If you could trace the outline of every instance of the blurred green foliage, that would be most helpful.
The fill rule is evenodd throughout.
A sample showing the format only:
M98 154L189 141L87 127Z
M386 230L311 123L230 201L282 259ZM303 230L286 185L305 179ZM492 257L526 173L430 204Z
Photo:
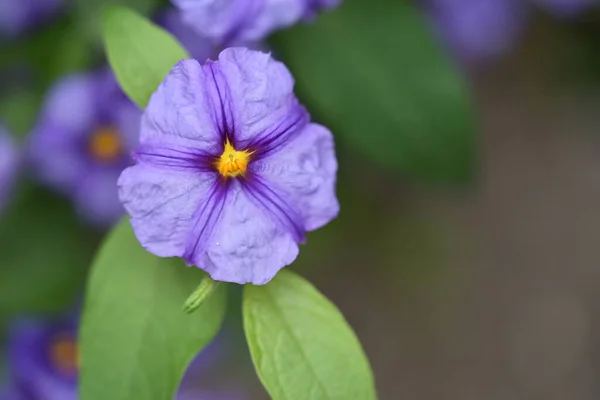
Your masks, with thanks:
M98 44L101 37L102 25L100 16L113 5L122 5L134 10L144 15L150 15L161 4L161 0L71 0L73 3L73 12L78 22L79 30L83 37L95 44Z
M337 138L362 154L375 160L382 166L415 178L438 181L445 180L459 181L469 178L473 173L476 141L474 116L470 99L463 80L433 38L423 18L412 5L398 0L346 0L338 10L320 16L314 24L297 26L288 31L277 34L274 39L278 57L289 66L297 82L297 91L305 100L316 117L332 129Z
M58 311L72 306L82 292L87 270L99 238L98 234L80 225L69 204L41 189L25 183L0 221L0 248L2 252L0 259L0 316L5 316L24 311Z

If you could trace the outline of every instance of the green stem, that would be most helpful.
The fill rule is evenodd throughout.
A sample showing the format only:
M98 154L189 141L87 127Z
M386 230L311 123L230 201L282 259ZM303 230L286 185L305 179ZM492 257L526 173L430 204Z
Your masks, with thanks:
M184 305L183 310L186 314L190 314L200 307L204 302L214 291L218 287L219 282L213 280L210 276L206 275L203 279L199 285L186 301Z

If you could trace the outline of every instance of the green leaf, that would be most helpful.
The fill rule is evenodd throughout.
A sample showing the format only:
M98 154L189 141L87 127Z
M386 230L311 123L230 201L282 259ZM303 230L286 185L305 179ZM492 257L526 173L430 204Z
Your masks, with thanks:
M180 60L189 57L187 53L172 35L131 10L121 6L112 6L106 10L103 16L103 30L106 49L109 61L122 89L132 100L142 108L145 107L151 95L157 88L174 65Z
M297 26L274 37L279 57L289 66L297 82L296 89L319 119L330 127L340 141L378 162L382 167L430 180L463 180L471 175L475 152L475 132L470 100L463 81L434 40L424 19L409 2L394 0L346 0L339 9L322 15L314 24Z
M117 4L128 7L144 15L150 14L160 4L160 0L72 0L74 13L81 26L81 28L87 40L95 41L100 37L101 29L100 17L105 9Z
M70 204L58 199L39 188L24 186L0 218L0 246L1 250L0 267L0 316L13 314L17 312L57 311L72 305L80 293L94 249L98 242L98 235L80 225Z
M367 359L356 336L337 308L321 294L307 281L291 272L283 270L266 286L246 286L243 300L244 326L254 364L260 379L273 400L297 399L316 400L370 400L376 398L372 373Z
M82 366L80 385L80 395L83 400L129 400L133 399L156 400L172 400L188 364L199 351L209 343L218 331L224 318L226 303L225 285L221 285L197 311L190 315L184 314L180 307L205 275L199 269L186 267L180 259L158 258L145 251L139 244L133 233L128 221L123 221L108 237L95 260L88 284L80 333Z

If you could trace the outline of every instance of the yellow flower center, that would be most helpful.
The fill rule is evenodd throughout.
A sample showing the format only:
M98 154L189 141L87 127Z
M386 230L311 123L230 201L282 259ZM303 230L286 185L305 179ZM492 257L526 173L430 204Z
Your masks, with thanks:
M76 375L78 368L78 348L76 342L70 337L66 335L60 335L53 340L50 349L50 355L52 364L61 372L68 375Z
M121 155L122 149L122 142L118 131L112 127L101 127L93 133L89 146L93 157L102 162L109 162L114 161Z
M223 154L217 159L216 164L217 169L223 177L235 177L239 175L244 175L247 169L248 164L250 161L251 152L245 151L237 151L227 139L224 149Z

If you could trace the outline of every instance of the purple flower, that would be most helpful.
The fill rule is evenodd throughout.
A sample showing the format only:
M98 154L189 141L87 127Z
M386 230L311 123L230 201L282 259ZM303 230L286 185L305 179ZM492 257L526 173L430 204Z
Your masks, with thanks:
M4 397L0 396L0 400L77 400L78 365L77 330L77 323L74 318L57 320L37 319L20 319L11 324L8 334L8 358L9 380ZM219 341L215 341L198 355L188 370L177 397L178 400L239 400L243 397L226 392L207 392L193 386L222 350L219 346Z
M131 164L130 152L136 145L141 111L125 97L118 87L112 73L103 72L67 76L54 86L47 97L42 115L30 138L30 150L32 163L40 179L57 190L72 197L79 212L92 222L103 225L113 223L124 214L118 199L116 184L119 175L124 168Z
M20 159L19 153L10 135L0 126L0 212L5 206L9 199L18 169L19 169Z
M190 27L182 22L181 13L177 10L171 9L161 14L157 19L157 23L163 27L177 38L182 45L188 52L192 58L199 60L206 60L215 53L215 47L208 38L203 37Z
M71 320L52 321L44 320L19 320L12 324L8 334L8 356L9 380L8 387L11 400L75 400L77 396L77 377L78 373L76 335L76 323Z
M429 0L426 5L435 23L436 28L444 41L457 52L462 59L479 59L497 56L506 52L514 46L525 24L526 7L522 0Z
M9 36L17 35L30 28L46 20L57 13L61 6L64 0L0 0L0 33Z
M261 40L273 31L293 25L302 19L310 18L319 10L336 6L342 0L208 0L204 1L190 0L171 0L182 11L184 20L193 28L203 36L207 37L219 44L231 44L251 42Z
M294 81L286 67L267 54L242 48L229 48L220 53L218 61L209 61L203 65L192 59L179 61L152 97L142 119L140 145L133 156L138 164L125 170L119 180L119 195L131 218L132 226L141 244L150 252L163 257L183 257L187 263L204 269L216 280L240 283L265 284L282 268L294 261L298 254L298 243L304 243L306 232L324 226L338 214L339 207L335 194L337 164L332 135L325 127L309 122L309 116L293 94Z

